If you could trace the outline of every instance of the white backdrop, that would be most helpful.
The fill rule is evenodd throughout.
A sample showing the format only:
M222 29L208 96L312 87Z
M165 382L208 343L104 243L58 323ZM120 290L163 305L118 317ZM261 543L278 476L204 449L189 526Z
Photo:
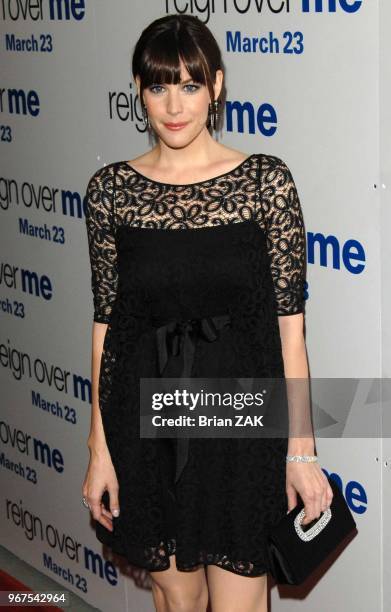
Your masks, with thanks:
M81 504L81 487L88 461L87 438L90 422L89 384L92 318L92 297L83 204L88 179L98 167L113 161L130 159L149 148L130 70L131 51L142 29L153 19L174 12L192 13L206 21L220 43L226 68L227 112L220 141L246 153L261 152L281 156L291 169L300 197L306 226L309 257L306 337L312 377L391 377L390 200L387 189L391 183L390 94L390 41L391 8L388 0L176 0L58 1L9 0L0 3L1 63L0 98L0 206L1 224L0 321L1 443L0 498L1 542L10 550L98 608L148 612L154 609L146 573L111 558L96 539L88 513ZM271 589L272 611L338 612L390 609L391 597L389 574L391 531L385 519L391 508L390 479L391 447L389 438L317 439L321 467L340 476L360 533L326 573L308 589L285 587ZM242 128L235 110L226 124L233 101L251 103L255 114L263 103L271 106L277 119L252 131L245 111ZM362 263L362 271L354 271L342 254L348 240L356 240L364 256L350 262L352 267ZM266 37L261 50L247 51L245 37ZM267 50L270 35L278 41L273 53ZM241 50L227 43L242 40ZM321 248L324 239L335 245Z

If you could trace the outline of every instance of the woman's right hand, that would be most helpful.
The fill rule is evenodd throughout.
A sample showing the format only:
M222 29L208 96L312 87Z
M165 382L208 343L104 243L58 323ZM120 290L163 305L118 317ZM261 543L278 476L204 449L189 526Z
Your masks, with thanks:
M102 449L96 450L90 448L90 458L87 471L82 488L82 493L89 505L93 518L103 525L106 528L111 531L113 530L112 518L118 516L120 511L118 497L119 486L115 471L108 448L107 447ZM102 501L102 496L105 490L108 491L110 502L110 511L107 511Z

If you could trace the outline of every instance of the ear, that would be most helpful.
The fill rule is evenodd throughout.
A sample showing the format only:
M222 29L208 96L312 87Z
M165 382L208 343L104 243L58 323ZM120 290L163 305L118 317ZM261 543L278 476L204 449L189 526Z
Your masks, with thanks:
M224 73L221 69L220 69L216 71L216 75L215 79L214 88L215 99L217 99L220 94L222 89Z

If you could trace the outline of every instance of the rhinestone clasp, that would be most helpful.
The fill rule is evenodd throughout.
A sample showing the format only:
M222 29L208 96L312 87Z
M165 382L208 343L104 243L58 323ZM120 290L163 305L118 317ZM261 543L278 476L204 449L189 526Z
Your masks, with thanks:
M307 542L311 540L322 531L330 520L332 515L330 507L325 511L319 519L311 528L306 531L303 531L301 523L305 515L305 509L303 508L297 515L294 520L294 524L296 532L300 539Z

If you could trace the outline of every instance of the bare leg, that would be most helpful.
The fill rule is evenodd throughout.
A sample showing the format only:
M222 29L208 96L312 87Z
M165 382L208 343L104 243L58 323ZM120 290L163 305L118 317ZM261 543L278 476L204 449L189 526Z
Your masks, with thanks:
M171 567L165 571L149 572L152 580L152 589L154 601L157 612L206 612L208 601L208 591L204 565L200 565L192 571L178 571L176 567L176 559L175 555L170 555L170 561Z
M241 576L230 571L221 568L215 565L207 565L207 579L211 603L212 612L267 612L267 574L255 577Z
M152 580L152 591L153 599L156 611L157 612L167 612L167 607L164 595L164 591L162 589L156 582L153 578Z

